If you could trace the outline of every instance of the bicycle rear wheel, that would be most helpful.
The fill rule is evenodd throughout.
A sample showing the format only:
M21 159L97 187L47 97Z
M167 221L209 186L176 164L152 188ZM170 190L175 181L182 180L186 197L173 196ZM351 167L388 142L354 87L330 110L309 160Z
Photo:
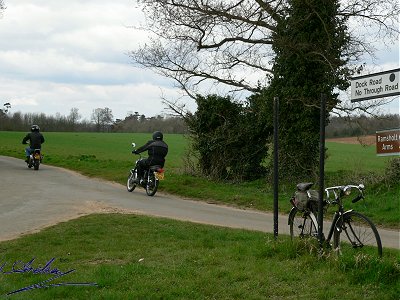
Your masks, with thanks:
M311 237L316 239L318 236L317 224L315 218L312 213L307 211L305 212L300 211L296 208L292 208L292 210L289 215L289 221L288 221L290 228L290 234L292 239L296 237L307 238Z
M335 225L333 241L335 249L339 249L341 252L360 251L374 255L382 256L382 246L380 237L375 225L365 216L355 211L349 211L344 214L343 218L339 218Z

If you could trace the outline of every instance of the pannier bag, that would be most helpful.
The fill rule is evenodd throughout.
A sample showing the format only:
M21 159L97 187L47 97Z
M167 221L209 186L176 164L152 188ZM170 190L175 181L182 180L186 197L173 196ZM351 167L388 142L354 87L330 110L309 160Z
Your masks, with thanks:
M298 209L303 212L307 207L309 208L316 207L318 203L319 195L318 191L314 190L309 190L305 191L296 191L292 200L292 204Z

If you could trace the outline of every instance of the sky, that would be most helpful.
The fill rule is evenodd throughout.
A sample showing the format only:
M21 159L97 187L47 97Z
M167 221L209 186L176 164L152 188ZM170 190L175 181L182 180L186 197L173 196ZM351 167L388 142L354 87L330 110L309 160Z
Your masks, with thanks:
M0 106L7 102L11 103L10 112L57 114L68 115L72 108L78 108L83 119L89 120L94 109L107 107L111 109L115 118L124 118L129 113L138 112L149 117L167 112L161 98L176 99L180 94L173 81L162 77L149 70L137 67L132 62L127 53L145 42L147 38L146 32L133 29L143 21L143 15L134 0L70 0L66 1L54 0L5 0L6 9L0 19ZM398 43L389 51L383 46L378 53L376 65L370 66L378 71L399 68L399 47ZM382 108L388 112L399 113L399 99ZM196 107L193 101L188 99L187 109L195 111Z

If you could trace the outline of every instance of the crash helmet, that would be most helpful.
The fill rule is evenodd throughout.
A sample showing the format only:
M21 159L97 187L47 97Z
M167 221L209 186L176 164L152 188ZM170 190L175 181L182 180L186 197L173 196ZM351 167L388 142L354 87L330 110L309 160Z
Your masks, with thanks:
M155 131L153 134L153 140L163 140L163 136L162 132L158 131Z
M32 125L31 127L31 131L34 132L35 131L39 132L40 131L40 127L37 125Z

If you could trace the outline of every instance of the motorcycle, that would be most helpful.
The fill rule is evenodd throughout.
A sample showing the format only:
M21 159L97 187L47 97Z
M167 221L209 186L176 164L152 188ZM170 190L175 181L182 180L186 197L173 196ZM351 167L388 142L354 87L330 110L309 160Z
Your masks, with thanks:
M38 170L43 158L43 156L41 153L41 149L34 149L31 153L29 157L27 162L28 168L34 168L34 170Z
M157 165L152 166L148 169L144 171L143 178L138 178L137 169L138 162L143 159L140 154L136 154L140 156L136 161L135 167L130 170L130 174L128 175L127 184L127 191L131 192L139 185L145 189L148 196L154 196L157 191L159 185L159 181L164 179L164 170L161 166ZM136 146L136 143L132 143L133 150Z

